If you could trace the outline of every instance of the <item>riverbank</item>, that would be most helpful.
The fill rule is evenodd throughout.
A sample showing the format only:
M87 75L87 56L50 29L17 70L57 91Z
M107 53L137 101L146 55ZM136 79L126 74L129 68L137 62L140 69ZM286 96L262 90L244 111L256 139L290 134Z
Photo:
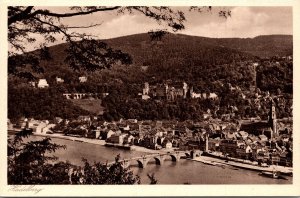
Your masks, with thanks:
M106 144L105 140L93 139L86 138L80 137L68 136L64 136L66 135L56 133L50 134L33 133L33 135L38 136L54 138L64 139L74 141L82 142L87 143L100 145L104 146Z
M67 136L58 133L48 134L33 133L33 135L38 136L54 138L64 139L73 141L82 142L86 143L99 145L104 146L109 145L107 146L112 146L118 148L125 149L122 147L126 147L125 150L129 150L147 153L166 153L170 151L171 150L156 150L148 149L144 147L134 145L128 146L121 145L117 144L108 144L104 141L106 140L93 139L81 137Z
M215 153L209 153L209 156L205 156L201 155L200 157L196 157L190 160L194 161L201 162L208 165L217 166L229 166L261 172L262 171L268 171L270 172L275 170L288 175L292 175L293 171L293 167L274 166L276 165L268 166L258 166L257 162L252 162L248 160L226 158L223 156L219 154ZM80 142L99 145L104 146L107 144L104 140L84 138L85 137L64 136L66 135L56 133L52 134L41 134L33 133L33 135L38 136L49 137L69 140L72 141ZM117 148L121 148L124 150L130 150L135 151L152 154L155 153L166 153L172 151L170 150L154 150L148 149L144 147L136 146L137 145L126 146L126 149L122 148L125 145L113 144L109 145Z
M190 160L180 160L175 162L171 160L171 157L167 157L161 165L156 164L153 157L143 169L139 167L137 161L132 161L130 168L133 172L134 175L139 175L141 179L141 184L149 184L149 179L147 174L155 173L155 177L159 182L159 184L178 184L182 185L183 183L198 184L203 184L207 185L214 184L257 184L293 184L293 177L285 177L289 180L273 179L260 176L257 172L224 165L224 168L217 165L214 166ZM55 155L59 161L67 161L74 165L85 166L81 159L83 158L87 159L92 165L95 162L100 162L104 163L114 161L116 156L120 153L121 159L125 159L132 158L148 154L136 151L114 148L116 147L108 147L95 144L85 143L77 141L66 140L65 138L52 138L51 142L61 145L66 145L66 149L58 149L55 153L51 153L51 155ZM31 134L26 141L36 141L42 138Z
M275 165L267 166L260 166L244 162L237 162L230 159L222 159L211 156L199 156L201 157L196 157L191 160L195 161L202 162L202 163L211 165L216 166L216 165L223 166L232 166L238 168L261 172L264 171L270 172L274 171L278 171L284 174L291 175L292 175L293 171L293 168L291 167L287 167Z

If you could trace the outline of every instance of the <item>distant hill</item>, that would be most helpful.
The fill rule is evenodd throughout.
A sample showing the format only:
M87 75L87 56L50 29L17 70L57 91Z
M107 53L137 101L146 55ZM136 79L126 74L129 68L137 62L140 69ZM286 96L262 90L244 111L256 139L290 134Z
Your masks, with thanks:
M146 32L142 34L138 34L105 40L109 45L115 48L120 49L130 54L133 58L135 64L159 66L163 64L165 66L175 64L182 62L186 63L191 62L196 65L199 64L220 64L232 62L232 60L247 59L257 56L261 58L267 57L291 55L293 47L293 37L290 35L269 35L259 36L252 38L211 38L185 35L181 34L174 34L170 33L164 36L161 41L151 41L149 36ZM51 67L55 65L67 65L64 61L66 54L65 50L68 45L65 43L50 47L50 53L54 59L45 63L46 67Z
M264 36L259 36L252 38L229 38L215 39L211 39L211 42L217 44L221 45L244 52L257 56L261 58L276 56L281 56L292 55L293 53L292 48L293 50L293 39L292 35L262 35Z
M276 56L281 56L292 55L293 43L293 39L292 35L265 35L259 36L252 38L214 38L194 36L179 34L172 34L170 33L162 39L162 43L165 44L167 43L180 44L178 47L183 45L187 45L191 48L208 47L208 46L216 48L228 48L253 55L262 58ZM107 40L112 46L119 47L126 49L128 47L132 47L145 49L149 43L150 38L149 38L148 34L138 34L116 38Z
M134 63L130 66L115 66L111 69L87 74L89 77L89 81L95 84L112 83L133 83L140 84L146 81L152 83L161 82L167 79L172 79L175 81L186 81L190 83L202 84L202 88L211 82L220 80L225 82L229 81L234 84L242 84L250 80L246 73L248 69L246 64L240 66L239 62L256 61L260 58L276 56L284 56L292 54L293 44L291 35L270 35L258 36L254 38L211 38L168 33L160 40L152 41L147 33L142 33L105 40L112 48L121 50L131 55ZM47 79L50 83L55 80L55 76L62 77L68 85L77 81L80 74L73 71L71 69L65 61L67 44L63 43L49 48L50 53L53 59L42 62L45 72L39 76Z

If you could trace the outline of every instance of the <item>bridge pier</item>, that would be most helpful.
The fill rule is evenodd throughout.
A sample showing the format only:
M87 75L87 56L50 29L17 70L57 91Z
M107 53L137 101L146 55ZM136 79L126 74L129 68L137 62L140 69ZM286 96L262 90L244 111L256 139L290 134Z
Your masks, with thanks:
M164 161L166 156L161 154L159 155L155 157L154 158L157 166L158 165L163 165Z

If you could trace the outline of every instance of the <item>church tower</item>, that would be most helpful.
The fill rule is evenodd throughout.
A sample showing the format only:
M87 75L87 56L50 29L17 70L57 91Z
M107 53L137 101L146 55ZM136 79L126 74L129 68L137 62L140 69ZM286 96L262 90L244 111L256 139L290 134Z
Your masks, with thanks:
M272 138L277 135L278 135L277 132L277 123L276 112L275 105L273 99L271 99L270 104L269 119L268 121L270 126L271 127L273 132L272 133L271 138Z

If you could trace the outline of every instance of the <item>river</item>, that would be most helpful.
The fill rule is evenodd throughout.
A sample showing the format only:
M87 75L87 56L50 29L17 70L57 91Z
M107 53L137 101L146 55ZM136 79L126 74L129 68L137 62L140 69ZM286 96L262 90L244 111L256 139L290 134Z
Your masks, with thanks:
M142 184L146 184L150 181L147 176L147 173L154 173L159 184L182 184L186 183L195 184L292 184L292 177L286 177L288 180L275 179L263 177L257 174L258 172L247 170L234 168L229 166L225 167L213 166L194 161L183 159L177 162L172 162L171 158L166 160L163 165L156 165L153 158L144 169L139 168L137 163L132 165L130 168L134 174L138 174L140 176ZM55 138L51 138L54 143L67 146L66 150L62 149L55 152L55 156L59 157L59 161L68 161L74 164L83 165L81 159L85 158L92 163L95 161L105 162L107 161L112 162L119 153L122 158L126 158L141 155L145 153L135 151L123 150L111 147L107 147L99 145ZM37 140L43 138L36 136L30 136L29 140Z

